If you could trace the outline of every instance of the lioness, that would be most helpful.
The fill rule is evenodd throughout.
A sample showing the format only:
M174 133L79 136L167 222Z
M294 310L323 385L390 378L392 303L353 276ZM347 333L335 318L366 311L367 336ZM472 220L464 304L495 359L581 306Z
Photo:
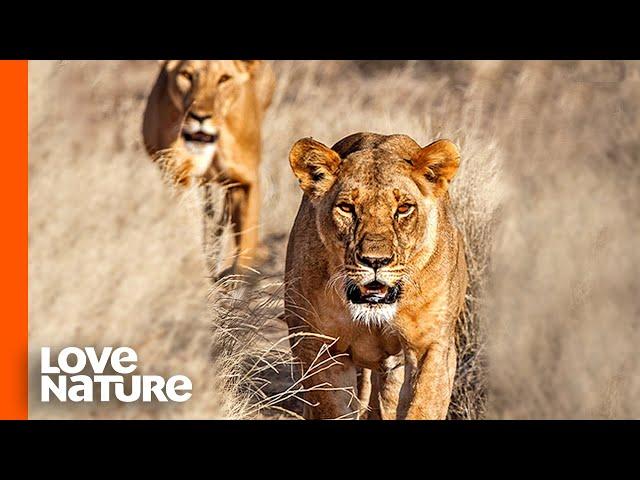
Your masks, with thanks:
M290 164L304 193L288 244L286 263L285 317L292 335L303 333L303 341L295 341L294 352L305 372L305 418L357 418L359 406L350 393L358 388L360 403L367 403L370 391L369 418L444 419L447 414L456 368L455 325L463 304L468 280L462 236L454 224L447 187L459 167L459 153L452 141L440 140L422 148L408 136L358 133L344 138L331 148L309 138L299 140L290 151ZM318 356L322 343L328 350ZM358 383L357 368L364 369ZM338 340L332 343L324 335Z
M217 182L227 187L223 211L214 234L219 236L230 216L234 231L238 255L237 266L252 266L258 245L258 229L260 198L258 169L261 155L261 125L264 114L270 103L275 86L275 78L269 65L262 61L242 61L168 60L163 62L147 103L143 123L143 138L147 151L178 184L186 185L194 181L205 186L205 215L213 217L211 191L207 182Z

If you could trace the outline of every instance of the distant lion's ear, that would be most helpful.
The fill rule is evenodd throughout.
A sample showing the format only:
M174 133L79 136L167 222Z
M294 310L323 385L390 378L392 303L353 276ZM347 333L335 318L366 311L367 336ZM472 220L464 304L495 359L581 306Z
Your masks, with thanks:
M458 169L460 162L460 154L458 149L454 143L448 140L439 140L423 148L411 159L416 177L420 180L419 184L425 180L432 183L436 186L435 191L437 195L446 192L449 183L455 175Z
M335 180L335 174L342 160L337 153L321 143L316 141L311 138L304 138L295 143L292 148L289 155L289 159L291 167L298 180L303 191L313 197L319 197L326 193L331 187Z
M241 74L241 80L245 81L252 77L254 77L260 70L263 64L263 60L235 60L234 62Z
M182 61L178 60L163 60L165 61L160 61L162 66L165 70L169 72L174 70L180 63Z
M260 67L263 62L262 60L239 60L235 62L238 68L246 71L251 74L256 72Z

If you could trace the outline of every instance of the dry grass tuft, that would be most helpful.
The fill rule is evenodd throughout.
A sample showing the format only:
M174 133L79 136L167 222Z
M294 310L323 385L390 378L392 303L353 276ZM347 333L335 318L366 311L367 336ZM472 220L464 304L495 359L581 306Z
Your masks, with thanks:
M457 222L464 239L469 277L469 284L466 296L465 307L458 321L456 333L456 342L458 361L455 383L448 415L449 419L479 419L483 417L486 409L487 393L487 365L485 324L489 318L489 309L486 299L492 248L499 210L503 195L501 168L496 150L489 145L478 152L468 154L452 186L451 196Z

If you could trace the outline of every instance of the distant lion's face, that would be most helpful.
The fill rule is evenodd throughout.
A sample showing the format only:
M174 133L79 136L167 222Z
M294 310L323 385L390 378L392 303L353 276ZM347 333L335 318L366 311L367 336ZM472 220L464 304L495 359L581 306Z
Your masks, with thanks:
M203 174L210 164L217 150L223 124L230 110L239 97L242 85L249 79L249 72L242 61L169 60L165 65L168 82L168 96L173 104L183 116L181 135L185 147L192 155L196 169L195 174Z
M370 323L384 323L393 317L405 284L412 281L411 258L436 236L439 198L442 193L437 186L435 177L430 181L424 174L433 175L433 170L426 171L417 159L404 157L396 152L382 148L365 148L342 158L335 152L311 140L304 140L307 154L303 163L291 163L304 169L297 172L303 189L312 196L316 211L316 225L334 270L328 286L337 289L347 303L355 319ZM329 160L323 164L323 157Z

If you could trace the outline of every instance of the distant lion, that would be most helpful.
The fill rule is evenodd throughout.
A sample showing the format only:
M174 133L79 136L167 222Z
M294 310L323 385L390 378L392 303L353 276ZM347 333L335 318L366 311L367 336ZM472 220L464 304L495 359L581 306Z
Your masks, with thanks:
M294 344L294 353L302 365L304 376L306 418L356 418L361 410L371 418L446 419L456 372L455 325L463 306L468 277L462 236L455 225L450 205L448 187L458 169L460 157L457 147L449 140L439 140L423 148L407 136L358 133L341 140L331 148L309 138L298 141L290 151L290 165L304 193L288 244L285 279L285 316L291 334L312 334ZM359 383L357 369L364 369Z
M206 188L212 181L227 187L223 210L215 235L219 235L230 217L234 230L238 257L236 266L247 267L253 266L258 249L258 228L260 201L259 178L258 170L261 156L261 125L265 112L270 104L275 86L275 77L269 65L262 61L224 60L164 60L148 99L143 122L143 140L148 153L161 167L167 176L179 185L199 184L205 186L206 203L205 214L212 218L211 188Z

